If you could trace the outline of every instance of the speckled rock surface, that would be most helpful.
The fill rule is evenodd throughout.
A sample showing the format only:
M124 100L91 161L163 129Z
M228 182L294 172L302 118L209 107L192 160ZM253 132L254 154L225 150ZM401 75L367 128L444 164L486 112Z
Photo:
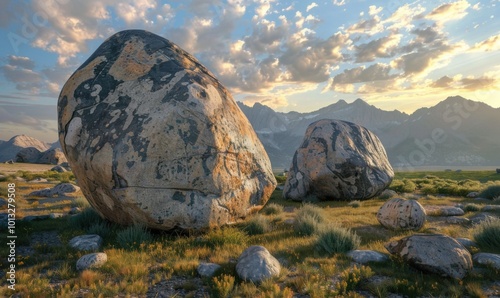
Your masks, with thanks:
M393 170L389 162L384 148L378 137L364 127L348 122L336 120L320 120L309 125L302 144L295 153L285 186L283 194L286 199L301 201L311 194L316 196L321 200L359 200L368 199L381 193L392 181L394 174Z
M241 279L257 283L273 276L278 276L281 270L281 266L278 260L273 256L269 252L265 247L259 246L249 246L240 256L236 265L236 271Z
M371 262L375 262L377 263L381 262L385 262L389 260L388 256L379 252L370 250L354 250L348 252L347 255L348 256L355 262L361 264L366 264Z
M212 277L218 269L222 268L221 267L220 265L213 263L200 263L197 269L198 274L202 277Z
M500 256L499 254L485 253L476 253L478 254L474 254L473 259L474 262L481 265L486 266L490 266L496 269L496 270L500 270Z
M398 255L406 262L412 266L423 271L438 274L442 276L450 277L460 279L464 278L473 268L472 257L468 250L462 246L459 242L449 236L437 234L417 234L389 243L385 245L386 249L392 254Z
M88 234L90 235L85 235L77 236L73 238L69 241L69 245L74 248L83 251L97 251L101 247L103 240L101 236L94 234Z
M267 201L276 185L269 159L249 122L228 92L213 75L192 56L166 39L142 30L130 30L120 32L107 39L85 63L72 75L63 88L58 102L59 140L84 195L101 216L120 224L140 223L152 228L168 230L173 228L198 229L234 222L261 208Z
M107 254L105 253L91 253L93 254L88 254L83 256L79 259L78 260L76 264L76 269L79 271L88 269L93 268L98 268L105 264L107 261Z
M394 198L384 203L377 213L377 219L383 227L393 230L418 230L422 228L426 220L426 212L422 205L417 200L407 200L400 198Z

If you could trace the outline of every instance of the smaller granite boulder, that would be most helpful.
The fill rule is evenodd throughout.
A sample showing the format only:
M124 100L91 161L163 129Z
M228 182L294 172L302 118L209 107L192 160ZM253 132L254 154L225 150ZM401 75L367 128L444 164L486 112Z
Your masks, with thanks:
M385 245L386 249L392 254L401 257L407 263L412 266L425 272L434 273L443 276L458 279L462 279L473 269L472 257L469 251L456 240L446 235L434 234L417 234L389 243Z
M287 178L283 192L284 198L296 201L304 201L310 194L322 200L333 200L344 201L365 200L381 194L384 189L389 186L393 179L394 173L387 157L385 149L377 136L367 129L354 123L337 120L319 120L308 126L302 144L296 151Z
M473 261L478 264L485 266L490 266L497 270L500 270L500 255L496 254L488 253L478 253L473 256Z
M500 211L500 205L488 205L484 206L481 210L483 212L496 212Z
M197 269L198 274L202 277L212 277L218 269L222 268L221 267L220 265L213 263L200 263Z
M271 255L267 249L261 246L251 246L244 251L240 256L236 265L236 271L240 278L246 281L250 281L256 283L258 283L273 276L278 276L281 270L280 262L275 257Z
M347 255L352 258L354 262L361 264L366 264L372 262L380 263L381 262L385 262L389 260L388 256L379 252L375 251L367 250L355 250L348 252Z
M382 205L377 214L377 219L383 227L393 230L418 230L422 228L426 220L426 214L424 208L415 200L407 200L400 198L395 198L388 201Z
M380 198L387 199L397 196L398 196L398 193L396 191L388 189L385 189L379 196Z
M93 254L88 254L83 256L77 261L76 266L76 270L80 271L92 268L98 268L105 264L107 261L107 254L105 253L91 253Z
M94 234L89 234L91 235L86 235L78 236L73 238L69 241L69 245L74 248L81 251L97 251L100 247L102 244L103 240L101 236Z

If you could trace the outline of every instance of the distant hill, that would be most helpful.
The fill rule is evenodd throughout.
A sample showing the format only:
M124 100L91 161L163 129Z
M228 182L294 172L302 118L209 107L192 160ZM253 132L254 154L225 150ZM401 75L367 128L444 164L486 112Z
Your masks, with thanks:
M500 165L500 109L493 108L483 103L471 101L459 96L450 97L433 107L419 109L410 115L397 111L385 111L368 104L360 99L350 104L342 100L326 107L310 113L291 112L287 113L279 113L264 105L257 103L252 107L247 106L240 102L238 104L253 126L267 151L274 168L288 169L294 153L300 144L308 125L320 119L337 119L357 123L373 131L381 140L385 147L392 165L399 168L408 168L422 166L485 166Z
M0 142L0 162L4 162L10 160L15 160L17 154L20 150L24 148L33 147L42 152L50 149L50 144L41 141L35 138L24 135L18 135L13 137L9 140Z

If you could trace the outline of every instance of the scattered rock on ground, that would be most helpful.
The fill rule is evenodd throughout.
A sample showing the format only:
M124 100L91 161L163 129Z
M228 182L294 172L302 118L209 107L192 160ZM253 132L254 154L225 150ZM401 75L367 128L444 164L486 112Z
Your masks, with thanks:
M236 269L237 273L241 279L257 283L273 276L278 276L280 272L281 268L279 261L275 257L271 255L267 249L261 246L249 246L240 256L236 265Z
M67 160L64 154L61 150L60 148L53 148L41 153L37 161L37 163L44 164L53 164L57 165L62 163L67 162Z
M76 266L76 270L80 271L92 268L98 268L105 264L107 261L107 255L108 254L100 252L102 253L96 253L88 254L83 256L77 261Z
M427 206L425 207L426 213L428 216L461 216L465 214L464 210L458 207L448 206L438 206L430 205L432 206Z
M469 192L466 197L469 198L477 198L479 196L479 192Z
M68 80L61 92L58 103L59 140L83 193L101 216L120 224L138 223L156 229L202 229L234 222L261 209L275 189L276 182L268 156L249 122L228 91L196 58L162 37L143 30L126 30L115 34L106 40Z
M500 205L488 205L484 206L481 210L483 212L496 212L500 211Z
M473 261L478 264L486 266L490 266L496 269L496 270L500 270L500 256L499 254L485 253L478 253L473 255Z
M470 239L466 238L456 238L456 240L470 252L471 252L478 249L478 247L477 243L476 243Z
M426 220L426 214L424 209L417 200L407 200L400 198L394 198L383 204L377 213L377 219L383 227L393 230L418 230L422 228Z
M495 220L497 217L492 216L491 214L483 213L479 213L469 218L472 224L477 224L487 221Z
M391 198L399 195L398 194L396 191L390 189L386 189L378 196L381 197L386 198L384 197Z
M361 264L365 264L371 262L384 262L389 260L388 256L379 252L375 251L367 250L355 250L348 252L347 255L352 258L354 262Z
M371 198L378 195L391 183L394 176L393 170L389 162L384 148L378 137L366 128L353 123L337 120L320 120L313 123L308 127L302 144L295 153L285 185L283 193L284 198L302 202L308 195L314 195L321 200L362 200Z
M63 167L59 165L53 167L49 170L61 173L68 171Z
M26 222L36 221L41 220L45 220L50 218L49 215L33 215L31 216L25 216L22 220Z
M69 212L70 216L71 215L77 214L81 212L81 208L77 207L72 207Z
M52 195L52 189L50 188L45 188L43 189L34 191L28 194L28 196L45 197L51 197Z
M463 225L467 225L471 222L470 221L468 218L455 216L451 216L446 218L446 223L451 224Z
M78 250L85 251L97 251L100 247L102 244L103 240L101 236L95 234L92 234L88 235L76 236L69 241L69 245L74 248Z
M52 195L56 195L63 196L77 192L81 189L77 186L70 183L61 183L57 185L52 189Z
M30 183L48 183L48 180L44 178L38 178L28 181Z
M65 215L62 213L50 213L49 216L50 219L62 218Z
M456 240L446 235L434 234L417 234L389 243L385 245L386 249L392 254L397 255L410 265L425 272L428 272L458 279L462 279L473 269L472 257L469 251L465 248Z
M197 269L198 274L203 277L212 277L218 269L222 268L221 267L220 265L213 263L200 263Z

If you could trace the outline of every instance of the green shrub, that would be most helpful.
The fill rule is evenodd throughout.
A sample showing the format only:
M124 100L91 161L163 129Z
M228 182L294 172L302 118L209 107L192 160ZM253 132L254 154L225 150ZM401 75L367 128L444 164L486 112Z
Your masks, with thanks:
M112 231L110 225L107 223L103 221L96 223L88 228L86 230L87 233L92 234L96 234L100 236L104 239L108 239L111 234Z
M404 193L411 193L415 191L417 186L416 185L414 182L408 179L398 180L399 179L394 179L390 187L389 188L397 192Z
M103 222L103 220L94 209L89 207L89 208L84 209L83 211L78 214L71 217L70 218L70 224L74 227L78 229L86 230L92 226L98 223Z
M296 212L296 217L299 218L308 215L312 217L319 223L321 223L326 222L326 218L324 212L322 208L315 205L305 203Z
M263 208L262 212L266 215L277 215L282 213L284 209L285 208L281 205L274 203L270 203Z
M464 212L476 212L481 210L481 206L477 204L471 203L467 204L463 207Z
M78 208L84 209L90 207L90 205L88 201L85 197L82 196L75 198L72 205L75 207L80 207Z
M246 231L248 235L254 235L263 234L271 230L270 223L269 219L263 215L257 214L257 215L253 217L246 223L245 230Z
M490 186L481 192L479 196L482 198L490 199L492 200L500 197L500 185L492 185Z
M481 249L493 251L500 251L500 219L492 219L494 220L489 220L482 222L475 227L473 231L473 237L475 241Z
M234 287L235 277L230 275L223 274L223 275L216 277L215 276L212 280L212 297L220 298L224 298L229 297L229 296L233 290Z
M275 176L276 180L278 184L284 184L286 182L287 178L286 176Z
M233 227L228 227L226 228L217 228L210 231L203 237L203 243L208 246L214 248L219 247L230 244L241 245L245 244L247 242L248 238L247 234Z
M336 284L337 295L345 295L352 291L356 290L361 281L369 278L373 276L373 272L370 267L363 266L359 267L355 265L353 268L349 268L340 273L340 282Z
M140 247L142 243L146 244L152 241L152 237L151 233L147 229L147 228L141 225L136 224L125 229L117 233L117 241L120 247L127 249L136 249Z
M314 234L314 233L318 231L320 224L315 217L309 214L305 214L298 217L296 218L293 224L293 228L295 233L299 236L310 236Z
M350 230L333 224L323 226L319 233L316 245L318 252L323 253L330 255L337 253L345 253L352 250L358 248L361 242L359 236Z
M319 225L327 221L323 210L319 207L309 204L305 204L296 211L296 217L293 226L295 233L300 236L309 236L313 234L318 231Z
M361 207L362 203L358 200L354 200L356 201L352 201L348 203L348 206L351 206L353 208L357 208Z

